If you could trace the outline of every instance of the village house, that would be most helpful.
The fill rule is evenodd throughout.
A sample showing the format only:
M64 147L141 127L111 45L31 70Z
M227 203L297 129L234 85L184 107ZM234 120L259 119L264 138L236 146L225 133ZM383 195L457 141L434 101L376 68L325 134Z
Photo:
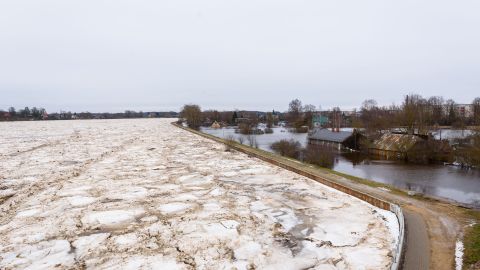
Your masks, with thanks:
M316 128L319 128L324 127L329 123L329 119L327 116L320 114L314 114L312 118L312 126Z
M449 161L452 150L448 142L436 140L428 136L394 133L389 133L382 135L379 139L374 141L368 148L368 154L388 160L396 159L394 160L402 160L417 163L426 163L430 161Z
M314 128L308 135L308 143L312 145L320 145L338 149L339 150L355 150L359 148L359 143L361 135L355 130L347 131L341 131L337 129L332 129L332 130L325 128Z
M212 125L211 126L211 127L216 129L221 128L221 125L216 121L214 121Z

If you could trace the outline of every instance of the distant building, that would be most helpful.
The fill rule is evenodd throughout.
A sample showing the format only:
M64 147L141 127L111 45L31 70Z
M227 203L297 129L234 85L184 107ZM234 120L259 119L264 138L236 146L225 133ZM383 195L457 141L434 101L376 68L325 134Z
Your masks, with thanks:
M454 104L453 107L455 112L457 116L464 118L468 118L473 116L474 112L474 105L472 104ZM444 116L448 116L450 113L451 108L448 104L444 104L442 109L443 113Z
M349 131L334 131L324 128L314 128L308 135L308 143L314 145L320 145L335 148L339 150L346 149L358 149L361 135L355 130Z
M326 116L319 114L314 114L312 118L312 125L314 128L318 128L327 126L329 122L329 118Z
M471 104L456 104L455 107L456 112L458 115L459 116L465 118L472 117L473 115L473 105Z
M239 117L235 119L235 123L238 124L248 124L250 123L250 119L245 117Z

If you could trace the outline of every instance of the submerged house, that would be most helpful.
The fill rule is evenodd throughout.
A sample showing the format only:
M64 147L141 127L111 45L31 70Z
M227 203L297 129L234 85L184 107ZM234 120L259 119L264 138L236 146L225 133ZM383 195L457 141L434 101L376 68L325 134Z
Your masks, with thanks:
M349 131L330 130L326 128L314 128L308 135L308 143L314 145L320 145L335 148L339 150L346 149L352 150L353 149L358 149L361 135L355 130Z
M435 140L426 136L392 133L383 134L381 138L376 140L369 146L368 151L371 155L386 159L393 159L402 160L419 163L425 163L431 161L448 161L451 156L452 150L448 142Z
M221 125L216 121L214 121L212 125L211 126L211 127L216 129L221 128Z

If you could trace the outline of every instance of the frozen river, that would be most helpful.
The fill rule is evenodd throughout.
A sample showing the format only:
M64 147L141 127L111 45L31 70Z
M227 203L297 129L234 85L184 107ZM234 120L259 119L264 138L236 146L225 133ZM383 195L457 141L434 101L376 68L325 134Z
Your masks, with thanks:
M394 215L306 178L238 152L227 152L222 145L173 126L170 119L138 119L132 120L111 120L16 122L0 123L0 212L0 269L20 268L159 269L305 269L389 269L392 259L391 255L398 231L398 224Z

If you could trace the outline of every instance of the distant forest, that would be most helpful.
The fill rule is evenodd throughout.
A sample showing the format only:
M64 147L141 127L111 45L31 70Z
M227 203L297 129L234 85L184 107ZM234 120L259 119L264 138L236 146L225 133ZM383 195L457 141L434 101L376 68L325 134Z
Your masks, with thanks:
M0 121L20 121L43 120L60 120L83 119L112 119L135 118L178 118L178 113L173 111L165 112L145 112L139 111L139 112L128 110L122 113L95 113L87 112L75 113L62 111L58 113L47 113L45 109L35 107L31 108L27 107L17 110L13 107L10 107L7 111L3 110L0 110Z

